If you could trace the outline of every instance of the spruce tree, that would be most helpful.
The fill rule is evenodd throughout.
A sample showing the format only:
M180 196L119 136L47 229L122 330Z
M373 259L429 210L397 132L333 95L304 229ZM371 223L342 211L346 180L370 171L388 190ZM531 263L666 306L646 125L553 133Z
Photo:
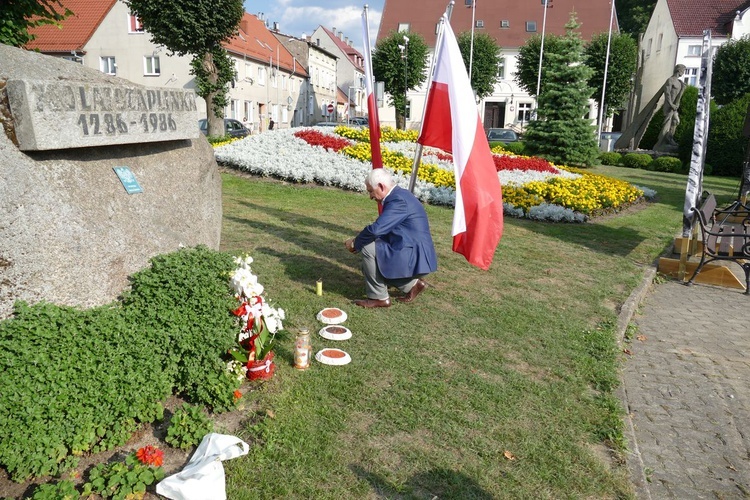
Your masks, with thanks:
M560 38L560 42L554 51L544 51L545 78L538 97L537 118L529 123L525 137L526 144L530 151L558 164L585 166L592 165L598 154L598 145L595 136L595 127L587 116L589 111L589 98L592 94L592 90L587 83L592 75L592 70L583 63L584 46L580 34L575 30L579 27L574 12L566 26L566 35Z

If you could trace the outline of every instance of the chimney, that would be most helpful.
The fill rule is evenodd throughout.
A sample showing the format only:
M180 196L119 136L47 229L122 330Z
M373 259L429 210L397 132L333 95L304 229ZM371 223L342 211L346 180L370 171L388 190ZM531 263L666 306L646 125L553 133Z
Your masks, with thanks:
M335 36L336 33L336 29L337 28L333 27L332 28L331 32L332 31Z
M264 19L264 13L262 12L258 12L257 17L260 21L263 21Z
M349 40L348 37L344 37L344 40L345 44L349 45L347 44L349 44Z
M338 34L339 39L343 41L344 35L343 37L343 32L341 31L339 31Z
M273 25L273 30L277 32L279 31L279 22L274 22Z
M249 33L249 21L243 17L243 18L240 23L240 27L242 31L246 33L246 34Z

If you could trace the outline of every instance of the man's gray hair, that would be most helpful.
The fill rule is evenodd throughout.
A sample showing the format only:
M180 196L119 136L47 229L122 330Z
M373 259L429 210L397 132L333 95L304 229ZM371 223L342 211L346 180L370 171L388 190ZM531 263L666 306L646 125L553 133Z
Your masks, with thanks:
M394 186L396 183L391 174L387 169L383 168L376 168L371 170L368 174L366 178L366 182L370 187L374 187L379 184L383 184L384 186L389 188Z

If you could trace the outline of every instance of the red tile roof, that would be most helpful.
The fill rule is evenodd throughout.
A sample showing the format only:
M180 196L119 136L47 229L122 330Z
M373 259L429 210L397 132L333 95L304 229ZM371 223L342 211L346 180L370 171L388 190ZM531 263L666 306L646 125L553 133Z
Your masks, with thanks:
M255 15L245 13L240 23L239 35L229 40L224 46L229 51L241 57L245 56L258 62L271 63L276 66L278 61L279 67L298 76L308 77L307 71L299 62L295 62L294 57L266 26L264 22L259 20Z
M544 21L544 10L540 0L518 0L510 2L502 2L498 0L484 0L476 3L475 21L482 21L485 27L475 29L493 36L501 47L520 47L531 36L536 33L526 31L526 21L536 21L537 33L541 34ZM389 35L393 31L397 31L399 23L410 23L410 31L420 33L430 47L434 47L436 26L440 17L445 10L447 3L433 0L386 0L384 7L378 34L378 40ZM564 25L569 21L571 12L575 10L580 27L579 31L584 40L588 40L594 34L608 31L612 4L606 0L549 0L546 18L545 34L565 35ZM472 8L466 6L464 1L457 0L451 18L451 26L456 34L470 30L472 23ZM508 21L508 28L501 28L501 21ZM615 10L614 30L618 30ZM701 0L707 2L714 0Z
M737 11L744 11L750 4L749 0L667 0L667 4L672 17L675 30L679 37L702 37L704 29L712 29L712 36L730 36L731 24Z
M81 51L117 0L64 0L64 6L71 10L73 14L61 22L62 29L54 25L45 25L31 29L30 33L35 35L36 39L29 43L26 48L47 53Z
M352 64L356 66L359 70L364 71L363 55L357 50L342 40L332 31L321 25L324 30L334 42L341 51L345 54Z

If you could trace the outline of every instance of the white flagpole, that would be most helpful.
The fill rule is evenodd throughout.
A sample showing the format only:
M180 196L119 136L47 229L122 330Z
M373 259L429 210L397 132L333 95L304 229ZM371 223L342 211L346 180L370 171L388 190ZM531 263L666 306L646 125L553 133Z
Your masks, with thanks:
M541 40L538 70L538 75L535 100L536 102L536 106L538 109L538 100L540 91L541 79L542 64L544 47L544 43L546 26L546 22L548 3L549 0L542 0L544 10L543 17L543 24Z
M472 77L473 55L475 24L476 0L472 0L472 18L471 37L470 50L469 73L469 77L470 83Z
M603 116L605 105L604 103L608 72L612 31L613 18L615 6L615 0L611 0L612 3L609 28L604 71L602 93L600 104L597 136L597 144L600 144L603 124Z
M444 15L440 18L434 53L426 88L425 103L423 107L422 116L420 124L420 131L419 135L421 136L427 105L427 100L434 77L434 73L439 52L442 48L443 31L445 22L450 20L455 2L451 0L447 7ZM414 160L413 161L412 170L408 186L409 191L413 192L416 180L418 170L421 159L422 149L422 145L417 142Z

